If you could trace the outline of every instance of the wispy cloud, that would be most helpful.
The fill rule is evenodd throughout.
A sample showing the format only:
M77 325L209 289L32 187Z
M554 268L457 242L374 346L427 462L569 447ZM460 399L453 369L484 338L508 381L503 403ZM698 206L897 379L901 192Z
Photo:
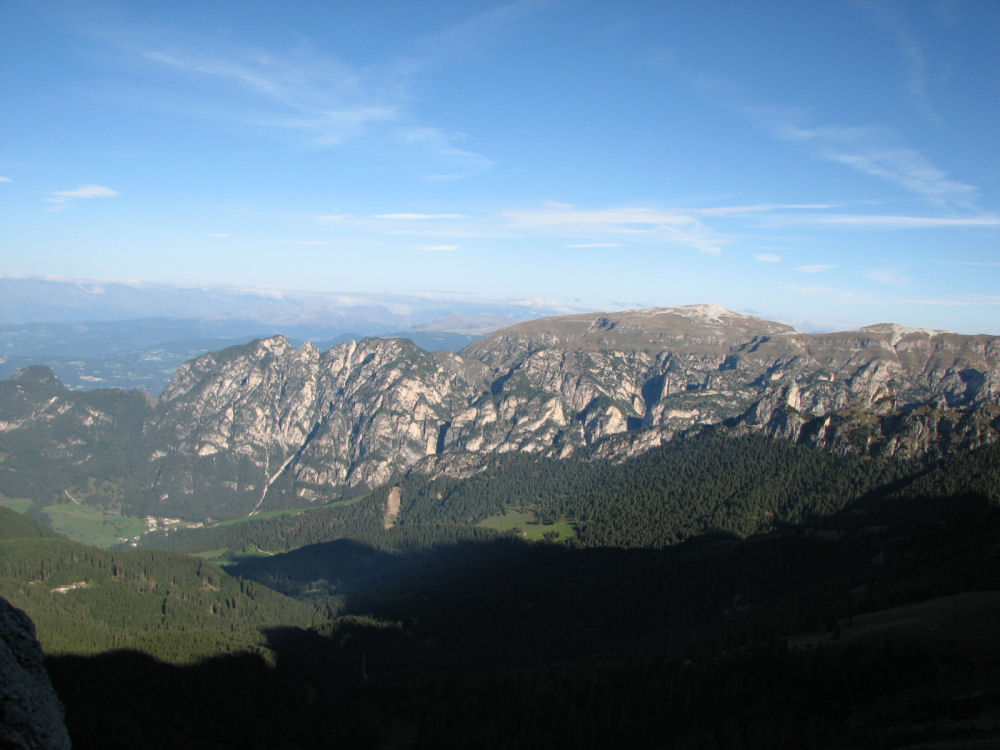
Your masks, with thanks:
M978 192L975 187L948 178L946 173L932 165L927 158L917 151L909 148L882 148L876 147L857 151L847 151L831 150L825 155L829 160L843 164L866 174L892 182L907 190L939 203L963 205L970 205Z
M832 208L835 204L759 204L757 205L729 206L690 209L692 213L705 216L723 216L770 212L780 210L815 210Z
M445 245L427 245L416 248L416 251L421 252L453 252L459 250L461 246L455 245Z
M636 236L690 246L703 253L714 255L721 253L721 246L725 240L705 227L699 219L689 213L664 211L643 207L627 207L603 209L582 209L563 204L551 204L540 208L505 211L501 216L515 229L566 236L625 235Z
M116 196L118 191L99 185L89 184L70 190L55 191L43 200L54 205L48 209L48 212L56 212L65 210L74 200Z
M950 228L1000 227L1000 216L985 214L970 216L944 216L828 213L821 210L838 204L757 204L750 210L736 211L734 207L577 206L569 203L547 202L536 206L478 213L398 211L365 215L333 214L314 217L322 222L334 222L345 231L424 237L427 244L450 243L465 238L523 238L561 240L560 246L569 249L591 249L658 244L689 247L707 255L719 255L728 245L741 242L741 236L733 231L757 231L762 227L798 226L826 230L833 227L852 229L899 230ZM760 252L749 257L760 263L780 263L784 255L774 252ZM797 266L800 273L819 273L834 268L836 264L812 263Z
M870 270L865 274L866 278L870 279L879 283L891 286L904 286L910 282L911 278L907 276L897 269L889 268L879 268Z
M274 53L268 51L219 44L217 40L186 38L133 50L141 57L155 66L222 89L224 94L244 103L244 109L229 106L222 108L209 106L209 110L219 116L247 120L260 127L303 133L314 145L331 146L358 135L371 125L391 121L399 116L400 102L365 81L362 72L340 61L301 51ZM196 90L190 96L200 93Z
M389 213L373 215L377 219L385 219L395 221L418 221L441 220L450 220L467 218L466 214L448 213Z
M927 305L932 306L959 307L971 307L986 306L993 307L1000 306L1000 295L970 295L961 296L956 298L923 298L903 299L898 301L902 303Z
M512 33L517 23L538 7L536 2L519 2L471 16L400 51L395 58L368 65L316 51L306 41L288 49L254 47L232 41L231 37L212 34L171 34L165 30L117 29L98 33L110 45L128 55L130 68L139 60L162 77L156 97L141 89L132 98L186 116L208 118L286 135L312 147L329 148L364 136L415 148L434 157L427 180L459 179L493 168L493 160L475 151L463 133L450 132L423 121L411 105L419 98L420 78L439 67L456 64L464 55L480 53L487 39ZM108 95L120 99L123 95L120 89Z
M807 143L815 148L819 157L843 165L867 175L893 183L903 189L940 204L967 207L971 206L978 192L975 187L950 179L944 171L935 166L920 152L914 149L889 143L887 135L874 128L836 126L802 127L793 119L782 119L782 110L770 109L770 116L764 121L775 136L783 140ZM790 117L789 113L783 113L783 117Z
M103 186L90 184L91 185L84 185L72 190L55 191L52 198L46 199L54 202L64 202L71 199L79 198L109 197L119 194L114 190Z
M891 35L896 51L903 66L906 85L920 112L926 119L936 124L941 124L942 120L931 104L927 91L927 60L922 48L901 17L896 7L887 2L872 2L863 6L873 14L877 22L881 26Z
M298 131L307 135L314 145L323 147L338 145L363 133L366 129L375 124L393 120L396 115L395 108L388 106L361 106L353 108L334 109L317 112L305 112L296 116L279 116L261 117L256 124L292 131Z
M568 313L579 312L582 310L571 307L557 301L537 297L528 299L513 299L508 302L513 305L518 307L542 310L549 310L560 313Z
M834 264L813 264L809 265L803 265L796 268L797 271L805 273L819 273L838 267Z
M838 215L816 216L811 217L807 220L811 223L871 228L904 229L952 228L969 227L991 227L1000 226L1000 217L991 214L963 217L944 217L893 215L837 214Z
M9 178L4 176L0 176L0 183L9 183L13 181Z
M826 294L835 292L836 290L830 287L818 286L808 286L792 285L790 284L785 287L797 293L810 295L813 294Z
M981 213L962 215L867 214L863 213L815 213L811 212L793 213L776 212L762 217L760 222L772 227L796 226L829 228L839 226L850 229L901 230L954 229L967 228L987 228L1000 227L1000 216L990 213Z
M729 81L707 76L687 76L689 82L703 93L772 137L782 141L797 142L809 147L817 157L839 164L876 178L890 182L905 190L940 204L966 208L972 205L978 192L977 188L952 179L918 150L898 143L898 139L884 128L867 125L845 125L834 123L808 125L808 114L800 108L767 104L753 101L751 96Z
M457 145L466 139L463 135L446 134L436 128L422 127L406 131L402 136L404 141L421 145L441 157L450 169L446 172L430 174L425 177L431 181L439 181L459 179L483 172L495 166L493 161L481 155L460 147Z
M390 235L425 236L429 241L468 238L530 237L536 239L562 239L562 247L577 249L613 248L637 242L687 246L709 255L718 255L729 241L726 236L709 228L700 216L687 209L660 209L649 207L613 207L583 208L564 203L548 202L536 207L509 209L478 214L442 212L390 212L373 214L365 217L336 214L333 218L317 217L325 221L335 221L347 231L381 232Z
M545 3L534 0L516 0L470 16L438 32L431 34L416 42L391 65L391 71L395 79L405 80L445 65L464 62L467 58L488 53L494 42L501 37L514 33L533 15L543 8Z

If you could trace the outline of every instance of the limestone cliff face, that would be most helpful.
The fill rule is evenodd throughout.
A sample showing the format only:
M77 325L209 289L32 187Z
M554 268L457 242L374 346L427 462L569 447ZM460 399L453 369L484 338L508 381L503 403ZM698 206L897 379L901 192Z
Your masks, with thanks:
M152 445L167 446L152 455L170 469L158 475L167 501L171 491L190 494L203 490L196 485L205 475L221 478L234 502L245 506L253 499L252 512L268 507L268 496L275 484L286 494L290 483L298 496L307 500L328 499L332 489L361 485L376 486L388 480L392 472L439 450L439 442L450 417L486 388L486 367L449 353L428 354L406 340L368 340L340 345L322 355L310 343L297 350L280 336L197 358L183 366L163 394L155 416L147 426L146 438Z
M554 420L523 443L528 449L545 450L550 439L564 453L573 445L592 444L622 432L655 429L641 437L615 442L633 452L666 440L679 431L725 421L827 448L914 455L934 449L939 437L938 412L976 412L975 425L957 424L958 433L975 433L972 444L995 441L998 425L991 408L1000 401L1000 339L878 325L851 332L817 335L802 334L784 326L710 306L693 307L638 311L608 316L574 316L522 324L486 337L462 352L488 362L500 379L501 398L512 382L521 393L534 393L535 402L546 403L551 414L571 415L565 426ZM881 426L863 446L842 434L848 428L857 433L859 414L881 419ZM891 415L909 414L919 407L924 410L902 434Z
M475 455L518 450L562 458L588 446L598 458L619 459L654 447L685 431L721 423L737 431L755 430L837 452L912 456L995 442L1000 434L1000 339L880 325L849 332L815 335L710 305L542 319L495 332L457 354L424 352L405 340L372 339L340 345L323 354L309 343L297 350L280 336L205 355L182 366L157 403L143 403L129 413L142 432L130 438L129 455L146 456L136 492L146 506L184 517L224 517L333 499L354 488L375 487L422 461L428 471L475 472ZM108 401L87 400L37 376L0 393L0 431L14 431L72 420L74 445L52 438L51 453L64 452L82 466L93 453L86 430L125 430L128 421L108 411Z

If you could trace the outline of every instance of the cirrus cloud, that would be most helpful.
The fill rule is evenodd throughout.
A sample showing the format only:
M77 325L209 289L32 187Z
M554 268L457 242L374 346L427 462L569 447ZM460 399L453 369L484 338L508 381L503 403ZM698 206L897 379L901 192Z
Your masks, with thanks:
M47 210L55 213L66 208L74 200L117 196L118 192L105 186L93 184L86 184L70 190L55 191L44 200L54 206Z
M459 250L461 246L455 245L425 245L417 248L417 252L453 252Z
M415 221L438 220L445 220L466 218L466 215L454 213L441 213L437 214L429 213L390 213L386 214L377 214L373 218L397 221Z
M898 270L890 268L876 268L868 271L865 275L868 279L890 286L904 286L909 283L911 279Z
M562 203L549 203L540 208L509 210L501 214L509 227L519 230L559 236L578 237L583 236L638 237L690 246L705 254L720 255L723 239L706 227L697 217L682 211L661 210L645 207L625 207L585 209Z

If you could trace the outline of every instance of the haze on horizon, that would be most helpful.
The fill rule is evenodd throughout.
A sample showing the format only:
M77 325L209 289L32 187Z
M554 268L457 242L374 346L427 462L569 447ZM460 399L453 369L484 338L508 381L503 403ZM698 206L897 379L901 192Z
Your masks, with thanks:
M712 303L807 329L841 329L889 321L915 326L1000 335L1000 91L994 79L1000 64L1000 4L948 2L633 3L622 6L580 1L357 3L148 3L9 0L0 6L4 100L0 135L0 276L142 281L148 283L419 295L429 292L538 303L554 309L608 309Z

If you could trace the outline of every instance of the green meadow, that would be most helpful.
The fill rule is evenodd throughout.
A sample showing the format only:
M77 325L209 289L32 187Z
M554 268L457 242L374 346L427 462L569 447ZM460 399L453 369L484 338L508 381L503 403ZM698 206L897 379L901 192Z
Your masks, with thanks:
M33 501L28 499L14 498L9 498L1 494L0 495L0 506L10 509L19 513L26 513L33 503Z
M504 514L491 516L481 521L477 525L484 528L493 529L500 532L514 532L523 538L531 541L535 541L547 538L555 540L573 538L576 532L568 518L562 517L553 523L544 523L539 521L534 510L508 508Z
M119 543L121 539L136 537L145 532L146 526L142 519L107 513L95 508L71 503L63 503L47 506L43 510L49 519L53 529L71 540L98 547L107 548Z

